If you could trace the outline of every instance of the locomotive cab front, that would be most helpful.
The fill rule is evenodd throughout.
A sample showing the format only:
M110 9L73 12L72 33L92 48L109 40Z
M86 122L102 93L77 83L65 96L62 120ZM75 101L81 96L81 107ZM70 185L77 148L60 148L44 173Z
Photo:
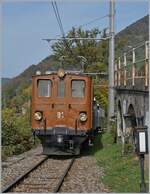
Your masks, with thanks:
M92 102L93 96L92 79L90 76L67 72L66 74L63 69L59 69L58 72L51 72L50 74L38 75L33 76L32 85L32 125L33 133L39 137L43 146L43 153L48 155L59 154L68 154L79 154L81 145L85 140L92 129Z

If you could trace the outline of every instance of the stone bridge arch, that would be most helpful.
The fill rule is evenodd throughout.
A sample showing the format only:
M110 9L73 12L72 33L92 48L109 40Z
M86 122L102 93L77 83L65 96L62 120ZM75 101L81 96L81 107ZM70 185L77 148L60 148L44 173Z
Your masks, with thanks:
M149 116L148 109L148 97L147 93L145 93L129 92L122 90L117 90L116 103L116 110L117 124L117 132L118 140L122 140L123 143L124 141L124 137L128 134L130 134L132 138L131 139L133 142L134 138L134 131L135 127L144 126L148 126L148 114Z
M137 116L135 110L136 108L137 107L132 104L131 104L128 106L127 113L129 116L130 126L132 127L136 127L137 125Z
M133 144L134 142L135 127L137 127L137 116L135 110L136 108L137 107L132 104L129 104L128 108L127 109L127 113L125 119L124 117L125 121L126 130L125 128L125 130L127 138L127 143L129 143Z

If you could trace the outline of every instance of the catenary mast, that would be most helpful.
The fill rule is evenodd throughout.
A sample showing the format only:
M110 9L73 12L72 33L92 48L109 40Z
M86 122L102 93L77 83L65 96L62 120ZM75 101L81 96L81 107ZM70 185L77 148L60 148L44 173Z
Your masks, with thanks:
M109 65L108 69L109 75L109 106L108 113L109 121L111 117L114 116L114 44L115 30L114 26L115 10L115 2L114 0L110 0L109 15L109 31L110 35L108 36L110 37L109 40Z

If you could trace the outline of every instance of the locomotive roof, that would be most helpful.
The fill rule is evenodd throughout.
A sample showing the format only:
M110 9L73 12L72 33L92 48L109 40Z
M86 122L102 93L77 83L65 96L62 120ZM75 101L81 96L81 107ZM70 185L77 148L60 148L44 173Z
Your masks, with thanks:
M89 77L93 77L88 73L87 73L76 71L65 71L65 75L69 75L80 76ZM41 76L57 75L57 71L52 71L43 73L37 75L37 74L32 76L32 77Z

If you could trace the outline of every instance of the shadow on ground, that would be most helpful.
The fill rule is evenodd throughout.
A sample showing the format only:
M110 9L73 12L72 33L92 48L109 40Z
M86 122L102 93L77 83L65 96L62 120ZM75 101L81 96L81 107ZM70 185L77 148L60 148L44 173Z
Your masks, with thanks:
M100 133L98 134L94 137L93 146L88 146L88 141L87 141L82 145L81 150L81 155L85 155L83 156L90 155L94 155L95 153L103 148L102 139L102 137L103 133Z

